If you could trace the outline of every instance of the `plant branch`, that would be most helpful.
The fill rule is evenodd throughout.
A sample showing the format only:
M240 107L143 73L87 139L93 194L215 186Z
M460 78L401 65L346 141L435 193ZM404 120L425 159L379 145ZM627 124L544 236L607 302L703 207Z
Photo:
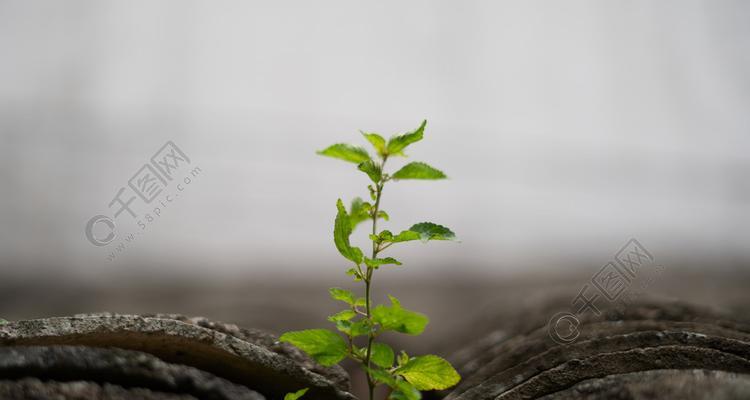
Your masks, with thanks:
M364 364L368 371L367 376L369 392L369 400L373 400L375 384L374 380L370 375L372 345L375 337L372 327L371 302L371 288L373 269L368 266L365 284L366 315L370 323L370 330L368 333L368 341ZM378 215L383 188L385 183L385 179L381 177L380 181L376 185L376 195L374 207L371 212L372 222L372 235L377 236L377 225ZM372 250L372 259L376 258L380 250L378 242L373 239ZM387 156L385 156L380 166L382 176L383 169L387 160Z

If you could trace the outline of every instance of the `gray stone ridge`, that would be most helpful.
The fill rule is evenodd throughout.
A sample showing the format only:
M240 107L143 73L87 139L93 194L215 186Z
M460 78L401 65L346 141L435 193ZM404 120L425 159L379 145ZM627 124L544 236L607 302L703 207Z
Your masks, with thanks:
M163 376L189 371L200 371L204 380L212 377L217 382L226 382L226 389L239 385L269 399L280 399L288 392L309 388L305 399L335 400L353 400L354 396L348 392L348 377L341 368L323 368L293 349L278 344L273 336L255 331L240 329L232 325L211 322L205 319L163 314L148 316L108 314L94 314L11 322L0 327L0 345L12 357L21 357L20 346L33 346L39 354L56 355L59 361L75 352L85 352L84 348L110 350L105 360L134 360L140 357L153 357L146 362L156 369L157 363ZM79 365L81 374L52 374L51 370L58 370L54 365L18 366L17 370L27 370L15 378L44 378L49 372L59 384L53 390L72 390L63 382L89 381L97 368L101 368L106 380L89 382L88 390L115 396L114 392L105 388L115 376L124 377L124 369L113 375L104 373L113 370L110 365L93 364ZM40 389L33 381L23 381L23 388ZM114 349L128 350L139 356L116 353ZM164 391L164 386L144 387L144 389ZM166 393L194 396L188 391L170 392ZM244 399L236 391L229 398ZM141 388L136 385L127 385L122 388ZM158 364L154 359L159 360L165 364Z
M577 328L580 334L575 341L562 344L551 340L546 321L554 313L551 309L528 310L527 317L537 323L527 322L523 329L495 332L455 353L452 359L464 378L457 388L445 394L446 400L576 399L642 399L676 398L685 399L750 399L750 326L732 317L682 303L660 302L633 304L623 313L605 313L600 317L582 317Z
M147 390L162 395L185 396L202 399L223 400L265 400L264 396L244 386L232 383L226 380L192 367L167 363L149 354L128 350L113 348L99 348L80 346L19 346L0 348L0 376L7 380L13 378L23 381L29 375L43 378L48 381L65 382L71 379L85 379L88 386L84 385L88 391L94 384L102 391L102 385L110 390L117 387L132 390ZM26 382L18 388L30 383ZM68 389L76 387L72 385Z

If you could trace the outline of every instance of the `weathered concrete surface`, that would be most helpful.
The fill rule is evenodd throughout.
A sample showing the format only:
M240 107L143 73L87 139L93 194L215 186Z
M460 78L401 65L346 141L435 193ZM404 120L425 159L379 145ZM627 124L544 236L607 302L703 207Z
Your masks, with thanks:
M84 380L99 384L110 384L128 389L139 388L176 395L187 395L197 398L215 400L266 400L263 396L245 387L214 376L208 373L191 367L166 363L151 355L144 353L113 348L97 348L77 346L19 346L0 348L0 376L7 380L34 377L60 382L80 380Z
M169 318L145 317L129 315L81 315L81 316L19 321L0 326L0 346L42 346L71 345L103 348L112 347L149 353L167 362L191 366L257 391L269 398L281 398L286 392L309 386L308 399L353 399L354 397L335 383L321 375L307 369L292 360L265 347L217 330Z
M527 310L525 319L515 324L506 324L506 328L467 348L452 357L464 379L446 398L459 400L536 398L567 389L583 381L652 370L673 369L692 369L729 371L744 374L750 373L750 329L748 325L710 310L681 303L636 303L620 310L607 310L599 317L582 315L579 329L580 335L574 343L561 345L550 339L546 324L555 311L554 303L548 303L536 309Z
M350 384L349 376L344 369L339 366L326 367L322 366L316 362L299 349L287 343L281 343L276 336L267 332L256 329L243 328L233 324L229 324L210 320L204 317L190 317L178 314L147 314L143 317L164 318L173 319L224 333L245 341L267 348L276 353L288 357L304 368L321 375L336 384L337 387L347 392ZM113 315L111 314L99 314L102 315Z
M579 383L572 387L540 398L540 400L641 400L674 399L714 400L750 399L750 375L718 371L694 370L652 370L587 380Z
M535 331L545 325L552 314L570 308L572 299L600 268L602 259L567 265L552 265L547 269L504 273L501 265L493 275L475 275L464 271L462 263L457 263L439 274L417 274L407 277L401 272L384 273L374 288L373 297L378 302L387 301L386 294L396 295L406 307L428 314L430 322L424 334L417 337L405 335L387 335L382 339L396 349L403 349L414 355L433 353L450 359L463 375L462 385L483 383L480 375L477 383L472 374L486 366L490 371L508 355L507 364L520 363L527 359L523 351L510 351L500 345L509 339L521 344ZM325 291L333 285L358 290L359 285L330 276L296 274L270 277L249 273L231 280L213 281L209 279L177 278L171 273L158 278L154 269L147 268L148 280L140 274L103 281L80 280L75 276L33 273L22 277L7 276L0 281L0 316L11 321L57 315L68 315L85 311L114 310L129 314L140 314L162 310L172 310L189 315L203 315L277 333L293 330L327 326L324 316L337 312L340 305L330 300ZM713 259L663 260L667 268L662 276L650 284L644 293L658 298L650 308L640 310L653 315L645 318L687 322L703 322L710 326L725 319L738 324L737 317L746 322L750 314L750 264L745 260L731 260L732 265L718 263ZM343 363L351 375L352 392L366 399L367 387L358 365ZM706 306L729 314L730 318L700 319L701 313L691 312ZM680 306L670 300L680 300L701 306ZM432 400L441 395L426 391L424 400ZM587 336L584 328L581 341Z
M66 382L44 381L34 378L26 378L18 381L0 380L0 398L18 400L40 400L44 399L69 400L130 400L134 399L149 400L199 400L195 397L186 395L179 395L170 393L156 392L147 389L137 388L130 389L108 384L99 384L87 381L76 381Z

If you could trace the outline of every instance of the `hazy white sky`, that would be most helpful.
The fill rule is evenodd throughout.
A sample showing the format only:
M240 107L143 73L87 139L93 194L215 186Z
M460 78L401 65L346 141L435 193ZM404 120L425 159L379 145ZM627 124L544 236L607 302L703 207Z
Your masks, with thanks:
M476 1L344 2L49 1L0 1L0 266L5 270L51 267L97 275L145 264L157 269L227 271L268 269L313 274L309 266L338 268L340 262L330 238L336 197L366 196L367 178L351 165L315 156L314 151L334 142L347 141L365 145L357 130L377 131L386 136L415 128L424 117L429 121L424 142L411 146L410 160L426 161L444 170L452 179L440 182L401 182L387 188L383 206L394 219L387 227L395 231L426 219L453 227L463 243L399 249L395 254L423 268L479 268L501 270L552 266L560 260L605 259L630 237L637 237L657 255L747 256L750 233L750 135L750 3L739 1L630 1L514 2ZM85 239L83 226L94 214L111 214L108 202L168 139L178 145L203 172L115 261L104 261L112 247L96 248ZM124 233L138 225L117 221Z

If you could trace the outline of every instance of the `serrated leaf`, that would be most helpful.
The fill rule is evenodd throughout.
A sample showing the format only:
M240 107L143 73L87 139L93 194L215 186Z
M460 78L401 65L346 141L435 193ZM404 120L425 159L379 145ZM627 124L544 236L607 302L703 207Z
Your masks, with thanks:
M305 388L293 393L289 393L285 395L284 400L296 400L300 398L307 392L309 388Z
M370 142L377 152L382 158L386 153L386 142L383 137L376 133L368 133L362 132L363 136Z
M408 229L409 231L416 232L420 235L420 239L424 241L433 240L455 240L455 234L447 227L429 222L423 222L414 225Z
M412 162L405 165L391 176L395 180L408 179L434 180L447 178L445 174L441 171L432 167L425 163L421 162Z
M355 312L351 310L344 310L328 317L328 320L332 322L341 321L348 321L357 316L356 312Z
M318 151L317 154L339 159L359 164L370 159L368 152L364 149L360 147L342 143L338 143L330 146L323 150Z
M418 335L422 333L430 320L423 314L402 308L400 303L395 297L388 295L393 305L391 306L377 305L372 312L373 321L377 323L385 330L390 330L410 335Z
M392 242L396 243L409 241L418 240L422 237L421 236L418 232L415 232L410 230L406 230L401 232L390 240Z
M385 221L389 221L390 217L389 216L385 211L381 210L379 210L377 215L378 217L384 219Z
M369 335L368 334L372 331L370 322L366 319L362 319L362 320L352 323L351 333L353 337Z
M367 335L371 332L369 321L365 319L355 322L343 320L335 321L336 328L343 333L347 334L348 336L355 337Z
M368 160L363 162L358 165L359 170L366 173L374 183L379 183L382 177L382 173L381 166L372 160L368 159Z
M381 258L370 259L365 256L364 262L368 267L375 268L379 267L381 265L395 264L396 265L402 265L402 263L395 259L391 257Z
M331 366L336 364L347 356L347 346L342 337L334 332L323 329L311 329L309 330L287 332L280 337L279 341L289 343L299 348L310 356L323 366Z
M388 345L384 343L373 343L371 350L371 360L374 364L379 366L383 368L391 368L393 364L395 359L395 355L393 349Z
M422 122L419 128L411 132L404 134L391 137L388 142L387 147L387 153L390 155L403 155L402 151L409 145L422 139L424 131L426 124L426 120Z
M343 289L337 288L330 288L329 293L332 299L344 302L352 306L355 302L356 297L351 291Z
M358 224L367 220L370 219L369 211L371 207L371 203L365 202L360 198L358 197L353 199L350 206L349 219L351 223L352 229L353 231Z
M457 384L460 380L460 376L451 365L449 362L437 356L431 355L426 355L413 358L396 370L395 373L402 376L419 390L440 390L449 388Z
M351 246L349 242L349 238L352 232L352 224L340 198L337 202L337 213L334 224L334 242L339 252L346 258L357 264L361 264L363 255L361 249Z

